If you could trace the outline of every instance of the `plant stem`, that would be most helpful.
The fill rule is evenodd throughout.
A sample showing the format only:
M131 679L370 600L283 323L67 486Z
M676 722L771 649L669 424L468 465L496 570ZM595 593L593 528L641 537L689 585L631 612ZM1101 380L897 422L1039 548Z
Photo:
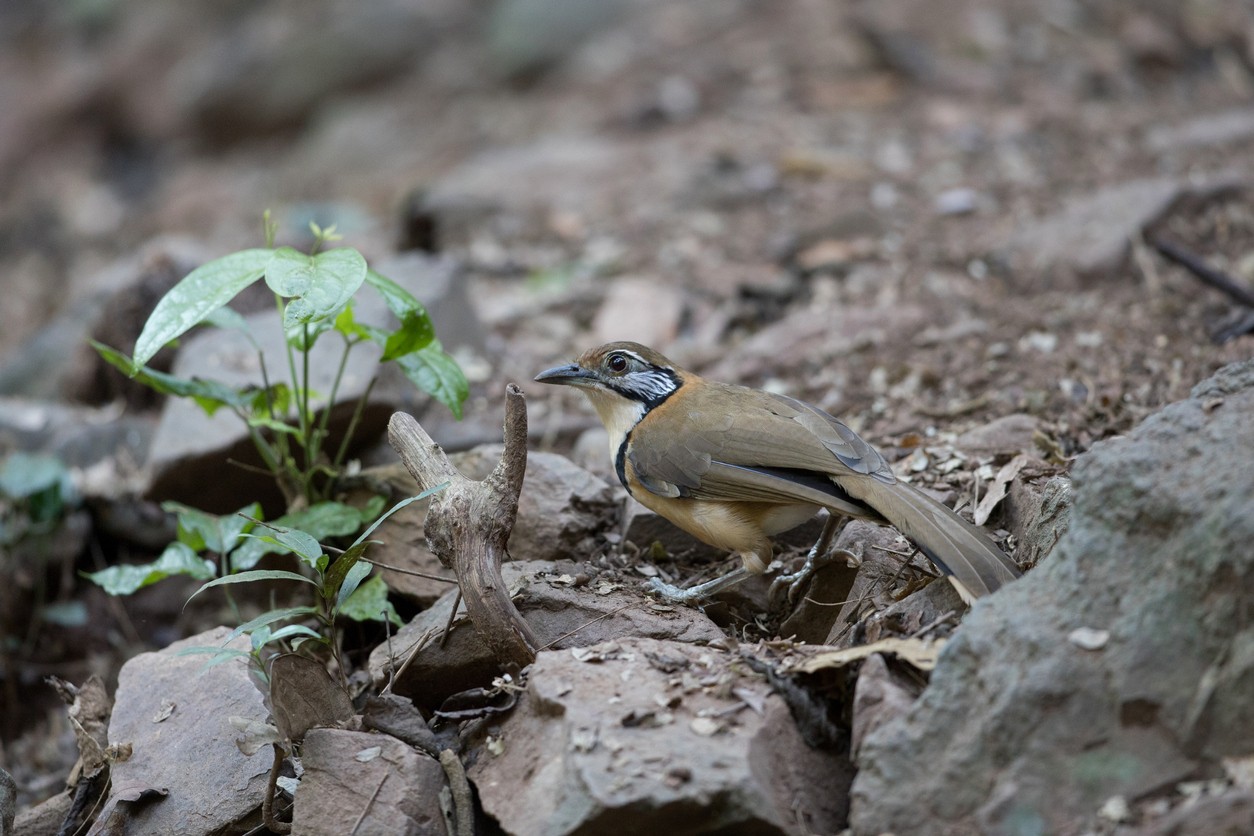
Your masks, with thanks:
M344 338L344 348L332 385L328 401L322 412L314 436L314 446L320 451L325 440L329 434L329 426L330 416L337 399L339 390L347 364L350 351L355 344L346 334ZM331 484L335 480L333 476L324 487L324 499L328 498ZM337 470L339 462L338 458L332 466L332 470Z
M346 430L340 446L335 457L332 462L332 466L335 470L340 467L347 452L352 438L363 414L374 386L377 381L377 377L372 377L364 392L357 402L350 424Z

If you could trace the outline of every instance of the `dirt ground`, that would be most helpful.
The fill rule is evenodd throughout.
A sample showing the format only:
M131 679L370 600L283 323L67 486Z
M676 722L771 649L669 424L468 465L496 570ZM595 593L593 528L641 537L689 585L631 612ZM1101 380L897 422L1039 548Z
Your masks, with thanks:
M1254 13L1247 2L911 1L901 3L617 0L593 11L568 2L427 3L419 13L397 4L225 4L211 12L145 0L60 5L17 0L0 12L0 394L11 402L78 404L91 397L72 383L100 301L136 280L136 255L157 241L186 240L210 257L259 243L261 210L274 209L286 240L299 241L307 218L331 222L371 260L414 249L457 258L484 338L458 354L473 383L462 429L434 411L425 419L437 441L494 438L508 381L526 389L536 447L568 453L595 418L579 397L529 383L534 374L606 339L641 339L708 376L788 393L831 410L896 461L933 448L1015 412L1035 418L1037 453L1059 473L1096 442L1122 434L1226 363L1250 357L1254 336L1213 337L1251 313L1155 249L1161 240L1254 288ZM109 600L76 575L104 560L143 556L145 547L88 536L84 548L37 579L47 604L82 603L89 625L9 625L0 654L0 762L18 778L23 806L58 792L77 751L62 708L39 682L50 673L77 682L93 671L112 681L125 658L213 625L179 613L188 586L173 582L126 601ZM917 479L974 499L990 472L969 461L942 474L921 465ZM115 406L114 414L155 416L155 407ZM19 445L0 436L0 455Z

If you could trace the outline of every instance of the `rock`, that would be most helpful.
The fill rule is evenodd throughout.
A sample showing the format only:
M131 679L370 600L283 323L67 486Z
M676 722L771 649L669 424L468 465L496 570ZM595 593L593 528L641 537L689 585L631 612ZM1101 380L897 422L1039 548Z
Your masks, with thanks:
M244 665L234 660L206 669L203 655L178 655L188 647L221 647L231 630L221 627L174 643L160 652L144 653L130 659L121 669L109 731L110 743L131 745L131 758L112 765L111 779L114 794L127 787L168 788L167 797L144 805L131 812L131 832L193 836L221 832L257 810L263 798L271 759L268 749L247 758L234 743L238 734L228 719L233 716L264 723L268 715L261 692L253 684ZM248 639L242 636L229 646L247 650Z
M513 559L585 559L597 549L605 532L617 525L621 512L616 492L600 478L579 467L563 456L553 453L533 452L529 454L517 519L508 546ZM480 446L471 451L451 457L451 461L464 474L473 479L484 479L500 459L504 447L495 444Z
M636 589L637 583L624 584L595 579L598 570L589 565L540 561L503 563L503 576L512 591L515 604L542 646L561 648L583 647L625 635L698 642L719 641L725 634L697 609L660 605ZM393 685L393 692L410 698L427 711L437 707L447 696L470 688L487 686L498 671L497 663L465 617L463 607L444 647L434 640L423 649ZM438 636L449 619L455 593L450 592L400 630L390 643L398 666L409 657L411 648L425 635ZM371 653L369 664L372 681L379 687L388 681L391 670L388 645L384 642Z
M0 836L11 836L14 832L13 827L16 816L16 802L17 788L15 782L6 770L0 767Z
M621 0L609 0L591 5L577 0L499 0L493 4L487 30L488 53L491 64L501 78L522 80L540 73L559 63L574 51L577 45L583 43L621 18L630 6Z
M301 762L305 770L295 794L292 832L311 836L349 834L413 834L417 836L444 832L445 826L438 795L445 786L444 772L439 762L388 735L324 728L309 730L301 747Z
M321 5L287 12L282 22L263 12L252 15L246 23L229 27L230 36L215 47L184 53L184 60L173 68L167 80L170 98L184 119L213 141L230 142L299 126L336 96L384 80L412 68L436 37L426 15L404 3L389 2L357 10ZM256 78L266 78L267 84L257 85Z
M1150 129L1145 136L1145 146L1157 154L1186 152L1191 150L1247 141L1254 136L1254 108L1242 108L1194 117L1181 124L1161 126Z
M1110 797L1136 798L1219 768L1221 758L1249 755L1254 725L1249 695L1254 685L1254 638L1244 617L1254 592L1254 467L1234 450L1254 450L1254 360L1228 366L1193 390L1191 398L1163 409L1122 438L1100 443L1074 465L1075 502L1069 526L1048 562L976 605L944 648L926 692L906 716L879 729L864 741L853 791L852 827L857 834L923 832L944 834L1019 831L1076 833L1096 828L1098 811ZM1069 639L1078 628L1089 628L1105 640L1079 645Z
M831 619L828 634L822 643L840 647L846 647L861 643L857 626L871 613L885 610L896 602L891 596L890 580L896 577L908 577L910 573L902 571L902 557L895 553L902 549L902 537L893 529L854 519L843 528L833 546L861 553L862 561L852 586L845 597L837 600L845 602L836 612L827 616ZM823 610L815 610L815 619L823 617Z
M1070 199L1056 213L1024 226L1010 238L1008 245L1012 260L1031 273L1047 273L1084 278L1112 274L1122 266L1129 252L1129 242L1161 217L1182 196L1203 197L1231 189L1235 183L1217 181L1205 186L1198 186L1173 178L1152 178L1125 182Z
M615 527L621 507L616 493L605 482L556 453L531 452L529 456L517 517L508 546L513 559L532 560L585 559L596 551L606 533ZM426 546L424 523L429 503L425 499L399 511L382 524L375 535L382 543L372 548L371 559L390 565L451 578L451 570L444 568ZM450 588L449 584L384 569L382 573L390 587L427 606ZM484 479L501 456L502 445L494 444L450 455L450 462L469 478ZM418 493L416 484L404 469L389 466L390 479L400 479L398 487L402 496Z
M659 281L646 277L624 277L615 279L610 285L593 323L593 343L598 344L627 339L662 350L676 339L685 307L683 294L676 283Z
M922 690L916 678L909 678L890 669L883 655L875 652L868 657L859 668L855 689L851 728L851 749L855 757L868 734L907 712Z
M515 710L489 731L500 754L481 756L468 772L485 810L512 836L554 833L836 833L844 826L844 789L849 779L849 765L842 754L811 749L804 743L781 698L745 668L737 655L677 642L638 638L624 638L577 650L540 652Z
M710 379L749 382L755 377L785 372L795 373L787 358L807 357L821 363L824 358L835 358L873 349L877 346L899 339L901 334L919 333L935 318L922 306L902 303L889 306L815 305L795 311L785 318L764 327L738 345L721 353L717 361L700 372Z
M1072 501L1071 481L1063 477L1053 477L1040 482L1014 480L1011 484L1004 504L1006 525L1017 542L1014 558L1023 569L1035 566L1052 551L1065 531L1070 517Z
M61 792L38 804L23 810L17 815L11 831L0 828L0 834L7 836L55 836L60 833L63 825L73 806L74 796L69 790Z
M1247 790L1235 790L1213 797L1203 797L1184 804L1161 818L1135 830L1136 836L1215 836L1219 834L1242 834L1254 832L1254 792Z
M1033 436L1039 423L1036 417L1022 413L1012 413L998 418L982 426L973 428L959 436L954 443L955 447L970 457L1007 460L1018 454L1034 450Z
M841 609L837 605L849 601L859 568L846 565L845 561L838 558L819 568L811 578L793 613L780 625L779 634L786 637L794 637L798 641L814 644L824 644Z

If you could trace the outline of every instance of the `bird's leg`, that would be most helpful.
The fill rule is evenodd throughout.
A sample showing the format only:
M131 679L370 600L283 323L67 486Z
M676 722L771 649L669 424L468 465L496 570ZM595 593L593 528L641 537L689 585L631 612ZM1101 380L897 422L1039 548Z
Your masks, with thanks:
M649 590L668 602L673 604L690 605L701 603L718 593L746 579L750 575L742 565L727 574L685 590L656 578L651 579L648 584Z
M786 594L785 602L790 606L816 571L831 562L835 557L840 556L849 559L858 556L844 550L831 552L831 544L846 518L829 512L823 528L818 539L807 555L803 566L795 572L778 576L773 581L768 592L768 597L774 610L777 599Z

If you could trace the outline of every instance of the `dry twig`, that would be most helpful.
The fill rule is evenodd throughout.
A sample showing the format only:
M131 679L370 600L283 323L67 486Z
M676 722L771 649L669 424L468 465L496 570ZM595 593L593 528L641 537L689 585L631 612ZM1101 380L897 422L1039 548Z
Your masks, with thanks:
M471 621L500 664L523 667L534 661L537 641L514 605L501 574L500 564L507 555L506 545L516 519L518 498L525 473L527 424L525 400L520 389L511 383L506 389L505 447L502 459L483 482L467 479L454 468L443 452L412 416L397 412L389 423L389 440L420 487L426 489L445 482L450 485L433 497L425 526L428 545L441 562L456 573Z

